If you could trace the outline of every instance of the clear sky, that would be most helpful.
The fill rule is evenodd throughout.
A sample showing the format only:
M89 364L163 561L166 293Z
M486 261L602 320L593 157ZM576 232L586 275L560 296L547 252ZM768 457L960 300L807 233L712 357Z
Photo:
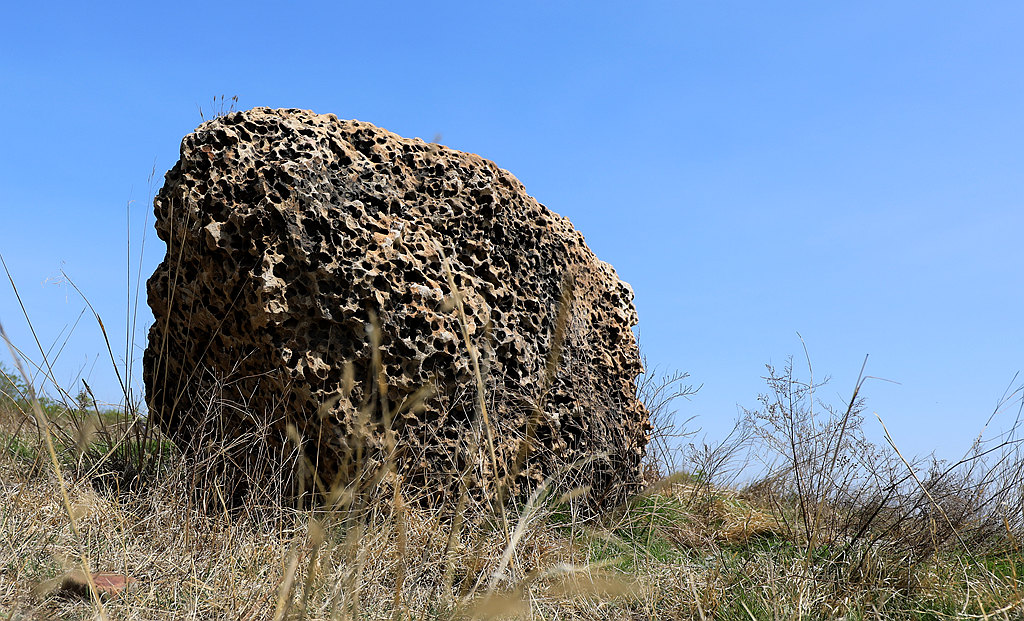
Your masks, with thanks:
M124 359L129 263L148 277L164 251L151 228L151 196L176 160L179 141L210 113L213 96L239 96L238 107L296 107L368 121L398 133L481 154L515 174L538 200L571 219L598 255L635 289L642 345L652 365L688 372L703 389L680 409L714 439L726 433L740 406L755 407L766 362L781 364L789 353L802 358L801 333L818 376L834 376L823 397L847 398L866 353L869 374L900 383L868 382L868 413L877 412L906 452L956 456L966 448L1024 362L1024 4L1017 2L336 2L8 3L0 28L0 118L4 119L0 166L0 247L44 345L61 344L84 304L59 277L62 268L88 296L109 329L120 365ZM117 384L96 323L85 315L58 359L56 376L67 385L81 372L104 398L117 399ZM10 288L0 288L0 318L17 344L39 358ZM143 296L132 355L140 360L149 314Z

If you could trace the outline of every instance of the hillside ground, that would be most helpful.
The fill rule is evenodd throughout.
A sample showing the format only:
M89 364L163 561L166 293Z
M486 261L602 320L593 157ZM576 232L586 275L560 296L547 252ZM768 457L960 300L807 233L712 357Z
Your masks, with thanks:
M1021 524L1021 469L1014 438L1004 435L954 465L907 462L894 446L874 447L859 433L861 403L858 394L836 409L813 402L813 387L800 382L790 367L769 371L769 390L731 436L716 447L672 444L671 397L691 392L676 379L641 386L658 426L649 453L645 491L597 516L579 510L580 491L552 484L499 510L465 500L436 510L412 504L386 475L358 494L336 494L334 504L300 508L281 502L230 509L206 465L184 457L131 409L100 409L86 393L72 399L36 398L15 372L5 366L0 425L0 611L0 619L671 619L1018 619L1024 611L1024 563L1018 545ZM752 484L733 483L739 457L754 452L772 463ZM131 578L128 588L112 596L84 581L83 568Z

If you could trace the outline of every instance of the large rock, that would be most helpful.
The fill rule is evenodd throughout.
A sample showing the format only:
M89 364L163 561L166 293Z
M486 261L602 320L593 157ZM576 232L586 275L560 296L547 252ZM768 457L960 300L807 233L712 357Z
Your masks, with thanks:
M646 410L636 397L636 379L642 368L632 328L637 321L630 290L609 265L597 259L568 220L533 200L514 176L481 157L398 136L369 124L304 111L259 108L207 121L182 140L179 159L155 199L156 227L168 254L148 282L149 303L155 316L143 364L150 415L181 445L195 451L223 445L258 430L256 446L249 439L231 451L278 455L299 435L305 453L325 484L348 483L358 462L392 463L406 483L407 493L436 494L461 480L479 494L521 493L548 475L570 473L572 482L589 485L592 505L619 499L637 488L649 428ZM463 326L478 354L491 433L483 432L472 358L463 336ZM449 272L461 295L465 326L449 283Z

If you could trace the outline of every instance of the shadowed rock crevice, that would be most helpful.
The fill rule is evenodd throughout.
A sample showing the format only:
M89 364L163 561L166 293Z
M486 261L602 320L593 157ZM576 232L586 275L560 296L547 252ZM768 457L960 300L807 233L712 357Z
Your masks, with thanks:
M392 461L403 480L421 496L443 495L458 479L487 496L503 485L514 495L584 459L573 481L590 486L591 505L620 499L637 488L648 428L647 412L636 397L636 378L642 369L632 329L637 320L630 290L609 265L598 260L569 221L536 202L514 176L478 156L398 136L370 124L302 111L259 108L206 122L182 140L180 158L155 199L156 227L168 253L148 283L149 302L155 317L143 363L151 416L180 444L197 450L195 439L205 433L225 443L252 432L256 419L270 423L262 437L272 453L286 443L290 424L300 433L305 453L326 483L344 483L353 476L352 459ZM479 420L473 368L444 261L461 295L469 336L483 367L498 470L494 469L473 427ZM220 400L216 423L209 419L211 385Z

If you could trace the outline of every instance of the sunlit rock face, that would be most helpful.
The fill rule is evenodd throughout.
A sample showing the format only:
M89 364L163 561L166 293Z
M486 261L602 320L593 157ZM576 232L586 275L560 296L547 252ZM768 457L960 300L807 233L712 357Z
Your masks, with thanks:
M350 483L362 463L393 466L407 493L432 502L464 484L478 497L524 493L548 476L568 474L573 484L586 486L592 507L621 499L636 489L649 428L647 412L636 396L636 379L642 368L632 328L637 322L631 291L610 266L597 259L568 220L535 201L515 177L482 157L399 136L369 124L299 110L258 108L207 121L182 140L180 157L155 199L156 228L168 254L148 282L149 303L155 316L143 364L150 414L179 445L196 452L217 444L245 454L283 455L297 440L325 486ZM485 425L465 330L478 358L489 425Z

